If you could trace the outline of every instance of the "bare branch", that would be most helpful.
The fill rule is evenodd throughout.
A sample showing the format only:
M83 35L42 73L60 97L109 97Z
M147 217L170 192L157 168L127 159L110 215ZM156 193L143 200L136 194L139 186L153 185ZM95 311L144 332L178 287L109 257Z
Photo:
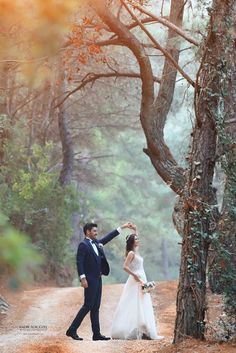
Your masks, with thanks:
M132 131L134 130L138 130L140 129L139 125L138 127L134 125L128 124L124 124L118 123L116 124L104 124L94 125L83 127L75 128L71 129L72 131L75 130L75 131L97 129L95 128L106 129L126 129L131 129ZM80 136L78 134L76 135L73 134L73 138L74 137ZM112 112L110 115L114 115Z
M168 58L165 58L162 75L162 83L159 90L154 104L156 109L156 126L158 130L163 131L166 121L172 102L174 94L177 74L177 69L169 62ZM184 7L183 9L184 0L180 0L176 1L172 1L171 6L170 12L170 16L171 22L178 26L182 26L183 15ZM179 59L180 48L180 44L178 41L175 46L172 45L173 41L173 38L176 38L176 33L173 29L169 28L168 31L168 35L166 44L166 48L177 63L178 63Z
M153 19L153 16L149 16L149 17L142 19L140 19L140 22L144 24L150 24L154 22L158 22L157 20ZM135 21L126 27L128 27L128 29L132 29L140 25L137 23L139 22Z
M141 22L145 24L146 22L146 24L150 23L157 22L155 19L154 21L152 17L146 17L148 18L140 19ZM127 29L132 29L138 26L139 24L135 21L125 27L129 28ZM115 34L111 36L108 40L116 39L116 34ZM123 4L120 5L123 7ZM118 19L120 18L118 17L117 17Z
M155 45L157 49L161 51L164 55L172 64L181 74L193 87L195 87L195 83L194 82L182 69L176 62L169 52L158 43L155 39L145 27L141 22L133 13L129 8L124 1L125 0L121 0L121 1L128 12L132 17L132 18L136 20L140 27L147 35Z
M36 99L44 93L42 92L38 92L40 93L37 93L30 98L26 97L26 98L22 104L17 107L16 107L15 111L11 114L11 117L14 118L18 111L21 110L21 109L32 101Z
M184 38L188 41L196 46L199 46L199 44L197 40L196 40L187 33L171 22L165 18L157 16L144 9L144 8L137 4L138 5L133 5L133 7L138 9L140 12L145 14L149 16L149 19L154 19L152 20L158 22L171 29Z
M87 74L83 80L82 80L81 84L71 91L65 95L65 96L55 107L54 105L54 109L58 107L62 104L72 95L76 92L80 90L86 86L87 84L92 83L101 78L109 78L113 77L117 78L121 77L128 78L141 78L140 74L136 73L131 73L125 72L127 73L115 72L111 72L109 73L98 73L100 74L91 73ZM153 77L154 82L160 83L161 82L160 78L156 77ZM74 81L77 82L79 81Z
M126 46L126 45L121 39L117 38L112 38L114 39L109 39L101 41L96 42L93 44L95 44L102 47L103 46L115 45L120 46ZM143 47L148 48L157 49L156 46L151 43L141 43Z
M123 6L121 3L118 9L117 16L118 19L120 19L120 17L122 10Z
M103 155L91 156L87 156L76 158L76 160L77 162L81 160L91 160L96 159L107 158L114 157L114 154L106 154L108 155ZM74 153L74 156L80 155L81 153L82 152L78 152Z

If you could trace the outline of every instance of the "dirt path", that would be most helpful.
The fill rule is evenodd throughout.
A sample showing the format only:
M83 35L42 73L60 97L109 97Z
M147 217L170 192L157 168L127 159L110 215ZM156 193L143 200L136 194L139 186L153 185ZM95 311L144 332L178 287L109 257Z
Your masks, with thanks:
M159 341L119 341L113 340L106 342L93 342L91 339L91 331L89 317L86 317L79 330L79 334L85 339L81 342L75 341L65 336L65 331L77 312L83 301L83 288L48 288L29 290L18 294L18 297L7 316L2 322L0 329L1 334L0 347L0 353L7 353L88 353L92 352L101 353L139 353L143 352L150 353L158 352L165 353L178 353L182 352L187 353L215 353L219 352L226 353L233 353L235 349L231 351L231 347L223 345L208 344L190 340L179 346L175 346L171 345L175 313L176 282L160 282L152 296L157 320L158 334L165 336L163 340ZM113 313L120 297L123 285L119 284L115 285L105 285L103 288L103 297L100 317L101 325L101 332L106 335L109 335Z

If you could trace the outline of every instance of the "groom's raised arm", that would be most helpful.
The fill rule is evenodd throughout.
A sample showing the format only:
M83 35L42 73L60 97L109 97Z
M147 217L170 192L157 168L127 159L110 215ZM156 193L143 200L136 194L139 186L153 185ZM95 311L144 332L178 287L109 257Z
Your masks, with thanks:
M99 243L102 243L104 245L110 241L121 233L121 229L119 226L118 228L109 233L105 236L103 238L99 239Z
M121 233L122 229L123 229L127 228L132 229L132 225L133 226L131 222L128 222L126 223L109 233L105 236L103 238L99 239L99 243L102 243L104 245L106 244Z

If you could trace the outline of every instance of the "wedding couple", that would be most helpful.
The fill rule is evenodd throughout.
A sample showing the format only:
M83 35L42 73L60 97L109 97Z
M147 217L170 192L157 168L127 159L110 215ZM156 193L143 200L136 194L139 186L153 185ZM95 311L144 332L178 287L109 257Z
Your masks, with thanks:
M77 334L77 330L86 315L90 312L90 316L94 341L111 339L101 334L99 320L99 310L101 301L102 287L102 275L108 275L110 270L104 253L103 246L121 233L123 229L127 228L133 231L126 239L126 257L123 268L130 275L126 283L113 319L111 331L111 337L114 339L158 339L150 294L142 291L142 285L147 281L143 266L143 260L138 251L139 241L136 226L130 222L128 222L119 227L100 239L97 239L98 232L96 223L89 223L85 224L84 229L85 239L78 245L77 258L77 267L81 285L84 289L84 303L68 329L66 335L76 340L84 340Z

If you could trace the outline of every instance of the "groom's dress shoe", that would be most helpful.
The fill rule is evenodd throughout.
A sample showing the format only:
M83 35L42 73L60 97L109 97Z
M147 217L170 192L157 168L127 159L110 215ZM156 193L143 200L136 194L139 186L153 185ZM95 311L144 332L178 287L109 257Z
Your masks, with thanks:
M77 334L77 333L70 332L68 329L66 332L66 336L70 337L75 340L83 340L83 338L79 337Z
M107 337L103 335L99 335L97 336L93 336L93 340L95 341L102 340L106 341L104 340L110 340L110 337Z
M144 333L143 332L142 339L145 340L151 340L151 338L147 335Z

